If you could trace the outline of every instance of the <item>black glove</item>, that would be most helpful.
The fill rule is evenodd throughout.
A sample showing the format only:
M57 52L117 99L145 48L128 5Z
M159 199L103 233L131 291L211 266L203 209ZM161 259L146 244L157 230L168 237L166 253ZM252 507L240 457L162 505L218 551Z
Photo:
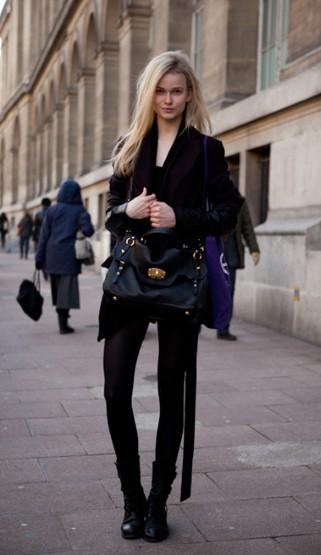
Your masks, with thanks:
M37 270L41 270L43 267L43 263L39 261L36 261L35 264L35 266Z

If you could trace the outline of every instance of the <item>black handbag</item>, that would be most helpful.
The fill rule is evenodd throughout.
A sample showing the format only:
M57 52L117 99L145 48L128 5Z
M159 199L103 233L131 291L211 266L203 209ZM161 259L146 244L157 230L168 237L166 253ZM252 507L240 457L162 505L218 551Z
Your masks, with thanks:
M40 293L40 273L36 270L33 277L33 281L28 280L24 279L20 285L18 294L16 299L19 304L24 312L31 318L36 321L41 317L42 311L43 302L44 300Z
M103 284L104 291L112 303L121 305L127 309L133 309L138 313L155 320L169 318L199 321L207 299L207 270L204 257L204 248L202 242L198 240L189 243L169 228L155 228L140 236L128 232L115 246L112 257L112 261Z

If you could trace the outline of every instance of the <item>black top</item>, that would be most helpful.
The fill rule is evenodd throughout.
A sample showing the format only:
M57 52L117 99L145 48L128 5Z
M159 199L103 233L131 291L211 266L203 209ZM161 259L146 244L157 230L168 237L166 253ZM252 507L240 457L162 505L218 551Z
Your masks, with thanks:
M155 166L153 174L152 192L156 194L157 199L161 201L160 196L161 187L164 175L164 166Z

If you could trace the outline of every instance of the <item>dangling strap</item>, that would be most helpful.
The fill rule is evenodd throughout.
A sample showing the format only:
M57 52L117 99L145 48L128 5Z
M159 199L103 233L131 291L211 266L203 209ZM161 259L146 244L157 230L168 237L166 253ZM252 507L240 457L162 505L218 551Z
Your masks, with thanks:
M196 361L191 368L186 371L185 378L184 411L184 446L183 463L180 502L189 498L191 494L192 472L194 448L195 432L196 397ZM204 170L203 181L203 205L206 210L209 210L208 185L208 154L207 150L208 136L205 135L203 139Z
M189 368L185 374L184 415L184 446L183 461L182 476L180 500L181 502L189 498L191 494L192 472L194 448L195 430L196 391L196 362Z

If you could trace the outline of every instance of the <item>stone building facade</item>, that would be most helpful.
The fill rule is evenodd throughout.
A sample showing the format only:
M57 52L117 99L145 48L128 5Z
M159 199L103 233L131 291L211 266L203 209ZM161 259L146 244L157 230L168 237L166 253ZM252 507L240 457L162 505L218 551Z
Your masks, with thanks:
M0 107L0 209L8 214L13 235L17 221L25 208L36 211L43 195L54 197L60 182L71 175L80 182L84 199L97 229L94 242L98 262L108 253L109 238L104 229L104 198L111 167L108 161L114 141L128 126L135 95L135 85L138 74L151 56L168 49L181 49L189 54L200 79L212 119L214 133L223 140L232 175L240 190L247 198L255 224L262 253L260 265L254 268L248 257L245 271L239 272L235 306L239 316L321 343L321 183L320 139L321 135L321 0L165 0L7 0L0 17L1 56Z

